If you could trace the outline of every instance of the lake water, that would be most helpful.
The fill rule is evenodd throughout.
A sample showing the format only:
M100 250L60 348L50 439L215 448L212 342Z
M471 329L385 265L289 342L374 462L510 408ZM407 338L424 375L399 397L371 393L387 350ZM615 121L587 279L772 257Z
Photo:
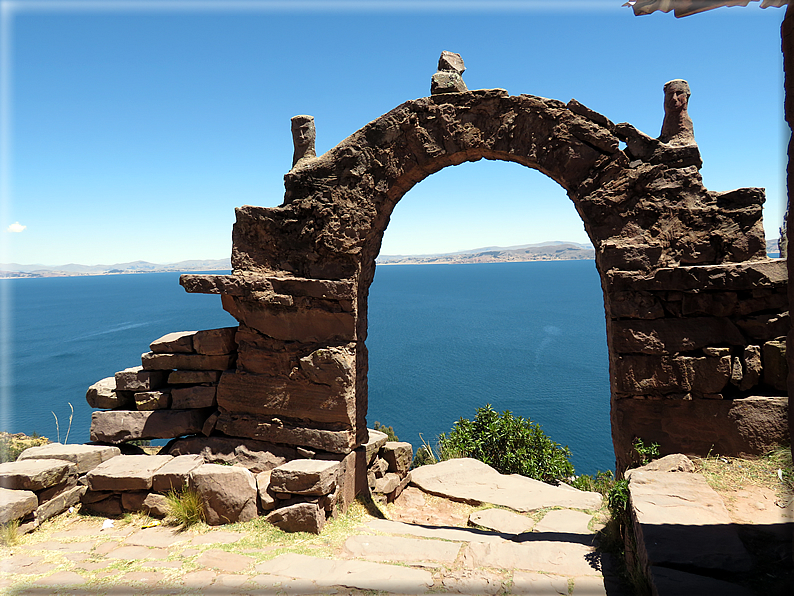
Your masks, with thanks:
M615 467L609 428L609 385L603 301L594 261L556 261L500 264L379 266L370 292L368 345L370 358L368 421L391 425L401 440L421 445L420 433L431 444L460 417L470 418L485 404L534 420L555 441L570 446L578 474ZM75 413L68 442L88 441L91 410L84 398L87 386L124 368L140 364L140 355L151 341L171 331L229 326L237 323L221 308L219 297L187 294L178 284L178 273L152 273L131 275L1 280L4 300L10 302L9 359L0 402L0 429L14 432L37 433L57 439L54 411L64 440L72 403Z

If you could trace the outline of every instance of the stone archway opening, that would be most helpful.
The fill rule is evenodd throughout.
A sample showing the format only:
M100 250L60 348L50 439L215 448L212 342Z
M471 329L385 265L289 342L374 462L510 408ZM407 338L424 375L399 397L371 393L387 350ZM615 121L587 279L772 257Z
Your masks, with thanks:
M554 441L571 447L577 471L590 473L615 466L609 428L609 385L603 297L594 261L566 260L571 250L550 248L540 258L561 260L515 261L529 256L496 254L476 258L442 257L443 264L422 264L423 258L403 259L400 265L383 264L383 255L444 253L489 246L505 247L547 241L571 241L589 244L582 222L565 191L542 173L515 163L482 159L443 169L420 181L399 200L386 229L368 304L369 403L367 420L370 428L375 420L393 427L402 440L419 447L422 439L433 446L440 432L448 433L459 417L472 418L476 409L489 403L498 411L508 410L537 422ZM433 230L450 238L421 242ZM399 234L401 239L390 242L390 234Z

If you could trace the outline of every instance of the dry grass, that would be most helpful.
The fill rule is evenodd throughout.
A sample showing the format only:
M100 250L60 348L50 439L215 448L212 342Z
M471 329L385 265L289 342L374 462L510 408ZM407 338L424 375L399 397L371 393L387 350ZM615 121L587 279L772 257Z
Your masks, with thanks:
M794 473L792 469L792 459L789 447L780 447L760 457L748 458L737 458L712 455L702 458L692 457L697 472L703 474L710 486L719 492L735 491L749 485L758 486L774 491L781 500L790 501L794 490Z

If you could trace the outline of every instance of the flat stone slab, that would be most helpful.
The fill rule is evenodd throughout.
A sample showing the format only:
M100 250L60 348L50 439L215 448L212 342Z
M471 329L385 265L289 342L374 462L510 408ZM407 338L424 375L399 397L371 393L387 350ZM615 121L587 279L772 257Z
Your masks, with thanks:
M307 495L323 495L332 493L335 488L340 467L339 462L335 461L314 460L308 459L297 459L279 466L272 470L270 480L270 490L276 492Z
M84 474L104 462L121 454L119 447L98 445L65 445L58 443L50 443L50 444L32 447L21 453L17 461L33 459L53 459L69 461L77 465L77 474Z
M42 578L33 583L36 585L49 586L72 586L84 584L86 580L83 576L71 571L61 571Z
M348 538L343 545L346 553L355 558L377 561L411 562L428 561L434 561L453 564L462 546L458 543L435 540L426 540L393 536L370 536L356 535Z
M232 553L216 549L211 549L202 553L197 559L197 563L204 567L209 567L229 573L239 573L244 571L248 568L255 562L255 558L245 555Z
M4 524L11 521L21 519L36 510L38 506L38 499L35 493L31 491L9 489L0 487L0 524Z
M592 515L578 511L562 509L549 511L542 520L535 525L534 530L536 532L579 534L584 535L593 533L588 528Z
M41 571L40 563L45 558L42 556L32 556L16 554L3 558L0 562L0 572L15 574L39 574Z
M133 560L138 559L166 559L169 555L169 551L163 548L152 548L141 546L121 546L107 553L106 556L111 559Z
M433 583L432 575L428 571L364 561L341 561L319 558L297 554L284 554L256 566L256 572L279 575L312 581L319 587L335 586L407 594L425 593Z
M172 456L164 455L123 455L104 462L87 474L88 485L92 491L138 491L151 489L153 476L156 471L172 460Z
M549 507L560 507L591 510L601 507L602 498L599 493L581 491L567 487L555 487L536 480L516 475L503 475L484 463L470 458L446 460L437 464L422 466L412 470L412 483L426 492L456 500L479 504L486 503L505 506L520 512L524 512Z
M625 475L629 478L630 510L634 524L640 558L647 560L648 565L674 566L682 565L690 569L717 569L732 572L749 570L752 566L750 556L739 537L720 496L709 486L702 475L693 473L632 470Z
M370 465L375 457L388 440L388 436L383 432L368 428L368 438L367 442L360 446L364 449L368 467Z
M534 520L522 515L503 509L494 508L473 512L469 517L469 522L473 524L493 530L497 532L508 534L519 534L531 531L535 524Z
M109 443L120 443L131 440L144 439L169 439L186 435L194 435L200 433L207 418L211 414L210 410L198 409L200 410L162 410L140 411L118 410L93 412L90 435L91 441Z
M39 491L58 484L71 475L77 475L77 466L71 462L53 459L34 459L22 461L7 462L0 464L0 487L5 488L19 490Z
M677 596L685 594L732 596L752 596L756 594L739 585L708 577L662 567L652 566L649 571L650 578L654 588L654 593L660 596Z
M512 594L530 594L534 596L553 596L568 595L568 578L562 576L533 572L515 571L513 575L513 584L509 593Z
M509 541L482 543L472 542L467 545L463 552L464 567L473 568L488 567L502 569L518 569L528 571L535 571L567 576L601 575L600 571L587 560L593 557L593 547L575 542L568 542L539 540L540 541L517 543Z
M162 527L153 527L139 530L126 538L125 544L129 546L140 546L166 548L180 542L186 541L189 537L181 533L174 529Z
M167 492L171 490L181 490L188 482L188 478L191 471L204 464L204 458L200 455L180 455L173 458L155 472L152 479L152 490L156 492Z
M227 544L236 542L245 536L245 534L239 532L217 531L213 531L193 537L191 540L192 545L197 546L211 544Z
M492 542L503 541L507 536L497 534L472 528L457 528L446 526L436 527L425 525L417 525L378 519L366 523L365 527L375 531L414 536L419 537L464 542Z

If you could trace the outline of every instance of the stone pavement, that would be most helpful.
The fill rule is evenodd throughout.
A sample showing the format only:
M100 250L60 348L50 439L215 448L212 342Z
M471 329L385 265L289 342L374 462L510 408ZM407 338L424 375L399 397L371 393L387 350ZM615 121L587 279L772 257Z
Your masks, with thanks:
M202 527L181 532L165 525L144 528L152 521L140 514L113 521L71 513L49 522L15 546L0 548L0 591L7 594L232 594L358 594L376 592L397 593L518 594L594 596L615 593L610 578L604 579L600 557L591 544L598 525L592 514L570 509L539 510L532 515L491 508L480 508L429 495L409 486L395 503L384 508L390 520L371 516L361 506L340 519L330 522L321 536L282 534L267 528L261 520L219 528Z

